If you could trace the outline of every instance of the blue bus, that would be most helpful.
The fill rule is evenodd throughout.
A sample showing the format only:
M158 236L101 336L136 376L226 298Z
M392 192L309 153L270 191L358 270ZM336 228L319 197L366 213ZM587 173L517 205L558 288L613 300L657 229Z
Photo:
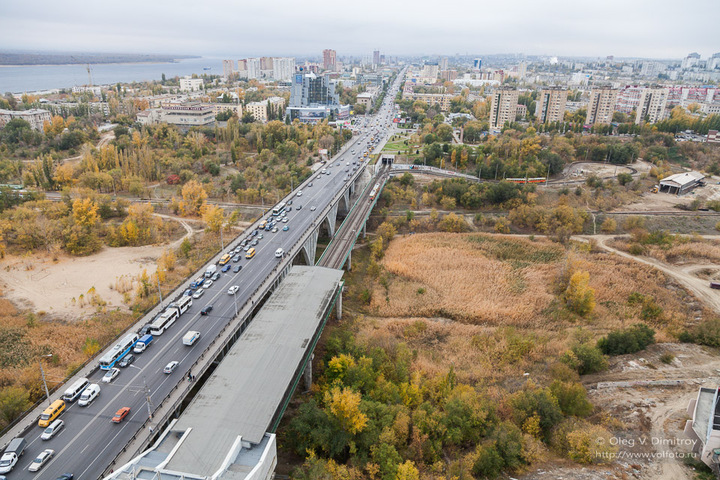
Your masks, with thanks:
M134 333L126 336L122 339L107 353L100 359L99 364L101 370L110 370L120 360L132 349L139 338L138 334Z

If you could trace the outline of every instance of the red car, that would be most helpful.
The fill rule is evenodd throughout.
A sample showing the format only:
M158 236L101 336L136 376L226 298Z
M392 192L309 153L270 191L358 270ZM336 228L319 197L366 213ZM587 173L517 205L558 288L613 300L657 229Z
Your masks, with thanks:
M117 411L115 415L112 419L112 422L117 423L121 423L125 417L129 414L130 410L131 410L130 407L123 407Z

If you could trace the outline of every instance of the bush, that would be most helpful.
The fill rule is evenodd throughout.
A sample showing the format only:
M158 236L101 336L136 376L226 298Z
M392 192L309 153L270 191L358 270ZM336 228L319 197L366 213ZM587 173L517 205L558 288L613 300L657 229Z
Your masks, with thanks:
M611 433L602 427L590 424L583 420L567 419L558 427L553 436L553 447L560 453L566 454L569 458L580 463L592 464L599 463L606 463L614 459L614 453L618 450L617 446L611 445Z
M587 343L583 343L575 345L561 357L561 361L577 371L581 375L595 373L607 369L607 361L598 347Z
M660 356L660 361L664 364L671 364L675 358L674 354L669 353L665 353Z
M655 342L654 336L656 331L643 324L637 324L624 330L613 331L606 336L598 340L597 345L602 352L608 355L618 355L637 352L643 350L649 345Z
M581 417L584 417L592 413L593 405L587 400L587 392L581 384L576 382L565 382L556 380L550 385L550 390L557 399L563 414Z
M630 245L629 249L629 253L633 255L639 255L643 254L644 250L643 246L637 243L634 243Z
M688 332L683 332L680 336L680 341L685 342L690 342L713 347L720 347L720 318L713 318L704 321L694 327L692 331Z

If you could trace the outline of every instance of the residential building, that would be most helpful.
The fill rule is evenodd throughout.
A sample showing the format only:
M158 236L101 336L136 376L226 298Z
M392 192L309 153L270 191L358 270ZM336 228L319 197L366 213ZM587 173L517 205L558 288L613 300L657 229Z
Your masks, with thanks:
M712 143L720 143L720 133L716 130L709 130L707 136L707 140L705 141Z
M160 121L186 128L194 127L211 126L215 124L215 111L213 106L208 104L202 104L198 102L192 102L184 104L166 105L161 108Z
M247 79L248 78L248 74L247 59L240 59L242 60L238 60L238 68L239 78L243 79Z
M697 52L693 52L686 57L682 60L681 68L684 70L690 69L698 65L700 61L700 56Z
M505 123L515 121L517 113L517 109L519 93L517 90L507 87L499 87L493 94L491 99L490 122L490 129L498 130L503 128Z
M72 87L72 92L75 93L83 93L87 92L92 93L95 97L100 97L101 95L102 88L99 86L76 86Z
M223 60L223 76L226 80L227 79L231 77L235 70L234 68L234 64L233 60Z
M419 75L421 81L425 83L434 83L437 81L439 74L439 67L437 63L426 63L423 67Z
M418 93L414 92L413 85L410 83L406 83L403 89L402 100L410 99L416 101L422 101L431 106L436 105L443 111L449 111L451 107L451 102L453 95L442 93Z
M645 88L642 93L636 114L635 123L640 124L645 122L650 123L657 123L665 118L666 110L666 104L668 97L668 88Z
M380 65L380 52L379 50L375 50L373 53L373 65L376 66Z
M473 61L473 69L476 70L481 70L482 66L482 59L480 58L475 58Z
M376 95L370 91L365 92L357 94L357 103L365 106L368 111L373 107Z
M187 77L180 78L179 82L180 90L183 91L187 91L191 92L198 91L202 90L204 83L202 78L193 78L189 76L185 76Z
M452 81L458 78L458 71L456 70L442 70L440 73L440 78L444 81Z
M448 57L443 57L440 59L439 66L440 71L444 71L448 70Z
M292 80L292 77L295 72L295 59L291 57L277 57L272 59L272 70L273 68L272 78L279 81L284 81L288 82Z
M708 60L706 65L706 69L711 71L713 70L720 69L720 52L713 54Z
M527 115L527 109L526 105L522 104L517 104L516 109L516 118L519 117L524 119Z
M637 110L644 87L636 85L626 85L619 90L618 93L615 108L616 111L628 114Z
M535 116L538 123L557 122L563 122L568 93L566 89L559 87L551 87L553 88L544 89L539 92L536 104Z
M10 120L17 118L27 121L33 130L43 131L44 123L51 121L51 115L50 111L39 109L34 109L18 111L0 109L0 127L4 127Z
M324 49L323 52L323 69L330 71L336 71L336 51L331 49Z
M601 124L608 124L612 123L613 115L617 100L618 90L607 87L596 88L591 90L589 103L587 108L586 125Z
M243 115L243 108L242 104L238 103L212 103L213 111L215 115L225 112L225 111L229 110L236 115L238 119L241 119Z
M262 75L261 62L259 58L247 58L246 61L247 74L246 78L250 80L251 79L260 79Z

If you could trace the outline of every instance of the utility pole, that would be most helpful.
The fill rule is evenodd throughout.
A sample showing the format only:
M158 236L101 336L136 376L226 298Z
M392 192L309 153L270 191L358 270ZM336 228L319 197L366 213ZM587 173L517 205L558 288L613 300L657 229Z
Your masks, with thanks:
M49 358L53 356L53 354L48 354L46 355L42 355L39 359L39 364L41 375L41 376L46 394L46 398L48 401L49 406L50 404L50 400L49 393L44 372L42 365L42 358Z

